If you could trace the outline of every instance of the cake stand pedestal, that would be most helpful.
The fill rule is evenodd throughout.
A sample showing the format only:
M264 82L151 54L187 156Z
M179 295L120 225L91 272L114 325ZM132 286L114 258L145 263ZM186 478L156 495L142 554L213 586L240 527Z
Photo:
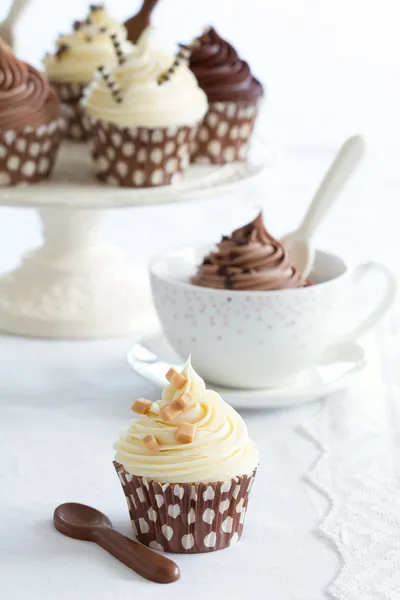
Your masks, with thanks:
M37 209L42 227L43 245L23 257L20 266L0 279L0 331L18 335L49 338L105 338L124 335L143 330L154 319L147 278L142 272L135 270L122 250L108 243L104 231L104 220L108 209L195 199L236 190L240 183L248 183L263 171L265 160L253 158L246 163L228 165L224 167L192 167L180 183L163 188L135 189L113 188L98 184L92 175L88 151L84 145L64 144L52 181L30 187L0 188L0 204L11 206L23 206Z
M147 323L151 315L147 282L143 275L135 271L122 250L107 243L103 229L105 212L100 210L82 210L63 208L39 209L43 235L43 246L25 256L20 266L0 280L0 330L14 334L41 337L72 338L110 337L127 334L140 329L141 324Z

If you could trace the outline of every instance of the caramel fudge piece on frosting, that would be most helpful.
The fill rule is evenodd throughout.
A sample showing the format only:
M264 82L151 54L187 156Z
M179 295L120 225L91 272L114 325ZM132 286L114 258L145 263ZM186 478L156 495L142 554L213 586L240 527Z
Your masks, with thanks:
M160 419L161 419L168 422L172 421L179 415L184 411L182 409L177 402L173 402L169 404L168 404L161 409L159 415Z
M149 434L144 438L143 439L143 443L146 448L150 451L155 451L159 450L160 446L160 445L154 435Z
M184 386L187 381L187 380L184 375L183 375L178 372L173 368L172 368L167 372L166 377L167 381L173 385L178 389L180 389Z
M131 409L134 412L138 414L147 414L150 410L152 406L153 403L149 400L143 398L139 398L132 404Z
M184 422L179 425L177 429L176 435L176 439L178 443L191 443L195 439L196 429L196 425L191 423Z

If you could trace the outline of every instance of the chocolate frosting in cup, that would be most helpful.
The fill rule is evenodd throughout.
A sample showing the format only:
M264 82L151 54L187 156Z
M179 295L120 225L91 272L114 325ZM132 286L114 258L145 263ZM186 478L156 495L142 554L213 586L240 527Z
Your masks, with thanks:
M43 75L31 66L17 59L10 48L0 41L0 130L19 130L27 126L36 127L49 123L59 117L60 106L58 98Z
M252 222L234 231L230 237L224 236L217 246L218 249L207 256L190 282L195 285L218 289L249 290L277 290L291 288L303 287L305 283L290 264L288 254L284 247L266 231L261 212Z
M197 39L198 45L192 53L190 60L190 67L208 98L209 102L250 102L257 101L263 94L263 88L260 83L251 73L248 63L240 59L236 51L231 44L219 36L215 29L211 28Z

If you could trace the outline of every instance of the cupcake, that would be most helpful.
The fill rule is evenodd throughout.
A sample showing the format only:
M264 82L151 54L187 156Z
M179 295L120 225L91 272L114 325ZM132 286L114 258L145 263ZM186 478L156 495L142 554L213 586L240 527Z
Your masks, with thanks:
M129 53L133 47L126 39L127 34L125 28L108 14L103 6L91 5L88 17L83 21L76 21L73 25L73 32L59 37L55 54L47 54L43 62L47 76L56 90L63 104L63 111L68 120L68 135L71 139L80 140L85 139L85 133L82 123L79 104L82 97L84 88L91 82L95 73L100 65L115 67L118 63L118 57L115 46L115 41L124 54Z
M44 76L31 66L17 59L10 47L0 41L0 186L6 186L33 183L48 177L52 169L62 134L62 121L60 117L60 102Z
M226 41L219 36L215 29L211 28L197 39L198 43L191 56L189 66L196 77L201 88L206 93L209 104L209 109L199 130L194 147L192 160L199 163L209 163L220 164L246 159L260 101L263 96L263 88L259 81L252 75L248 64L239 58L235 49Z
M256 473L259 457L257 448L249 437L245 423L236 411L222 400L216 392L206 389L204 382L193 369L189 359L181 373L171 368L166 377L169 382L162 395L162 400L154 403L144 399L137 400L131 408L139 415L116 444L115 466L125 494L134 531L138 541L156 550L178 553L198 553L218 550L234 544L241 536L251 487Z
M87 117L87 125L98 178L108 184L130 187L146 187L168 185L177 180L189 164L191 148L197 129L207 110L207 100L205 94L198 86L194 76L184 63L188 59L189 49L183 47L175 59L167 59L166 55L153 49L150 40L150 31L146 30L140 38L132 54L121 62L118 68L111 72L102 68L96 80L86 91L82 104Z
M288 253L282 244L267 232L264 224L262 212L250 223L236 230L229 236L223 236L216 249L207 255L198 269L196 274L191 278L191 283L199 286L217 289L248 290L277 290L303 287L310 284L309 280L305 282L291 265Z

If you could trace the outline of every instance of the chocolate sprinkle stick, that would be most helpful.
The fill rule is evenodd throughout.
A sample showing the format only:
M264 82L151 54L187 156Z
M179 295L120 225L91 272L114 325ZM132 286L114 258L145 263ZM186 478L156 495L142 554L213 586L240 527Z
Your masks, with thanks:
M104 5L99 5L91 4L89 7L89 14L85 20L84 19L84 23L85 25L89 25L93 24L92 22L91 15L102 10L104 10Z
M117 103L123 102L122 91L116 80L112 77L111 73L107 72L104 66L100 66L98 69L106 85L109 89L112 95Z
M200 40L201 36L196 38L190 45L184 45L182 44L180 49L176 56L174 61L170 68L159 76L158 81L160 85L164 83L169 80L171 76L177 69L184 62L188 63L193 50L199 47L201 43ZM213 28L207 25L204 30L202 35L206 35Z
M121 48L121 43L119 39L118 40L118 35L114 33L110 35L117 57L118 63L120 66L124 64L126 62L126 58Z
M61 59L64 54L68 52L69 48L70 47L66 44L61 44L58 48L55 54L55 55L58 60Z
M199 44L198 39L195 39L193 43L188 46L182 45L179 51L176 55L174 61L169 69L160 75L158 79L158 84L160 85L170 80L171 77L181 64L189 61L192 52Z

